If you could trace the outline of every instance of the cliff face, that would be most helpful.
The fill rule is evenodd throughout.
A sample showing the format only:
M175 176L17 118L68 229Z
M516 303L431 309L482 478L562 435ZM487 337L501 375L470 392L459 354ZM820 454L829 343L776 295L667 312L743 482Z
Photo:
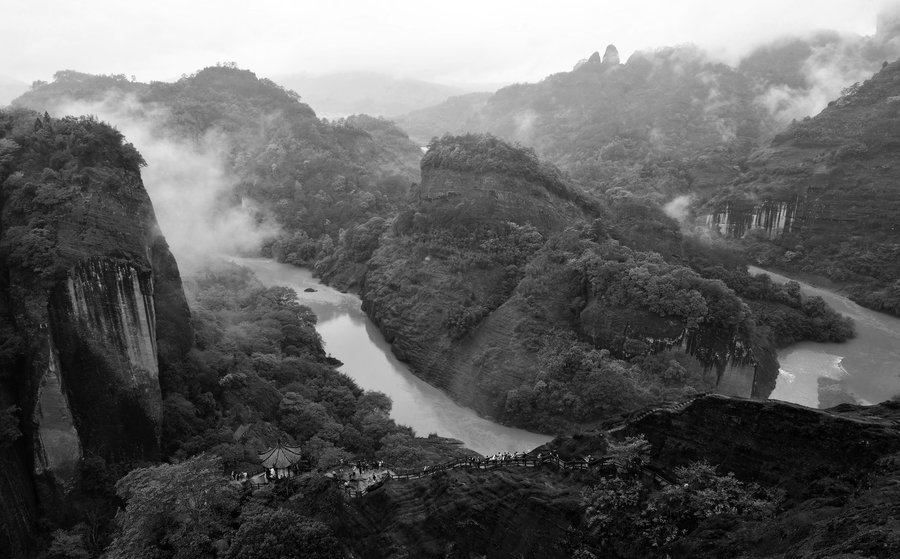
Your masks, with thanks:
M762 236L770 240L801 229L802 218L800 214L801 202L798 196L793 203L784 201L767 200L759 204L744 208L736 208L730 203L726 203L721 209L706 215L706 227L716 231L721 235L734 238L740 238L751 231L759 230Z
M19 406L21 439L0 454L18 475L7 483L2 499L24 502L24 520L3 519L10 536L0 547L14 554L24 549L36 506L51 516L77 482L81 458L92 454L113 462L155 458L158 454L162 412L159 378L162 369L183 354L192 342L189 315L176 266L161 235L138 170L140 156L107 126L88 119L55 120L25 112L0 115L0 141L5 149L0 158L0 256L3 270L0 286L2 321L24 344L0 379L0 404Z
M141 273L130 264L93 256L75 265L50 296L50 336L59 349L59 360L70 386L68 392L78 412L80 438L89 449L105 449L103 454L112 458L130 458L134 456L153 456L157 447L162 416L152 273L148 270ZM112 397L101 406L90 404L104 391Z

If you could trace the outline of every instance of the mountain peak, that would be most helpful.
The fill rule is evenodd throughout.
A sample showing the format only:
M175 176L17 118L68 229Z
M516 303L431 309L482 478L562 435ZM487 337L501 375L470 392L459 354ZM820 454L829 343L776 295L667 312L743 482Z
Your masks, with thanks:
M620 64L620 58L619 53L617 49L613 44L609 44L606 48L602 61L603 64L617 65Z

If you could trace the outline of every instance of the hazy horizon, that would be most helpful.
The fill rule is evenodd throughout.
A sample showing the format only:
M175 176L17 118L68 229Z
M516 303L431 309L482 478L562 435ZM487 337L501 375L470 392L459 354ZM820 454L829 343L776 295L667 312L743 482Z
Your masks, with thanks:
M537 81L550 74L570 69L578 61L615 43L624 61L635 51L692 43L719 59L733 64L760 45L780 37L829 30L865 36L875 34L877 12L897 4L896 0L761 1L737 5L695 0L676 3L655 1L606 5L578 0L551 10L536 2L477 2L462 0L442 9L423 9L421 4L403 0L386 6L356 1L312 6L261 0L252 11L232 0L209 5L201 2L163 0L152 4L134 5L102 0L74 3L55 1L11 0L0 23L0 49L16 55L0 58L0 75L28 84L35 80L50 80L56 71L68 69L97 74L124 74L140 81L171 81L218 62L233 62L264 77L274 78L296 74L322 75L364 71L467 88L493 84Z

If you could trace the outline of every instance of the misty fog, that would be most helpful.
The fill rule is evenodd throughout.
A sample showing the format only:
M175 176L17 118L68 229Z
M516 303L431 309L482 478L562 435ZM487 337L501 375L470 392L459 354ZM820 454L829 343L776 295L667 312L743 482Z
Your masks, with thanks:
M235 198L234 190L236 179L228 174L225 167L226 143L216 132L208 133L197 141L175 137L164 128L169 116L164 108L143 105L131 97L123 98L109 98L101 102L89 103L71 101L55 108L53 116L76 115L93 115L117 128L140 151L148 165L140 174L153 203L159 224L180 266L188 271L206 256L223 254L228 255L256 253L263 239L276 235L279 227L250 200Z

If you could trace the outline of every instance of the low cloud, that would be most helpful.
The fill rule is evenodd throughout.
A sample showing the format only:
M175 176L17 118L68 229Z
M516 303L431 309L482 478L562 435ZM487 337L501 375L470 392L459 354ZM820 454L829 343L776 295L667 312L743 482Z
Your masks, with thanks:
M663 206L663 210L665 214L683 224L689 216L690 209L693 199L693 195L682 195L675 198Z
M849 48L843 44L829 44L816 48L808 59L803 63L802 74L808 86L801 88L780 84L771 86L757 97L757 102L764 106L777 121L782 124L809 116L814 116L823 110L829 102L840 97L843 90L854 83L864 81L877 71L879 65L864 59L858 50Z
M141 104L132 97L111 97L99 103L73 102L62 103L54 112L58 115L92 115L116 127L142 154L148 165L142 171L142 179L152 201L160 227L182 269L189 269L211 255L255 254L263 240L279 233L275 222L251 200L243 200L235 196L236 178L230 174L226 163L227 143L220 133L211 132L196 140L175 137L165 131L166 123L170 122L168 111L164 108Z
M529 145L533 144L534 134L534 127L538 117L535 111L529 109L515 115L514 120L516 128L513 135L515 140L524 144Z

